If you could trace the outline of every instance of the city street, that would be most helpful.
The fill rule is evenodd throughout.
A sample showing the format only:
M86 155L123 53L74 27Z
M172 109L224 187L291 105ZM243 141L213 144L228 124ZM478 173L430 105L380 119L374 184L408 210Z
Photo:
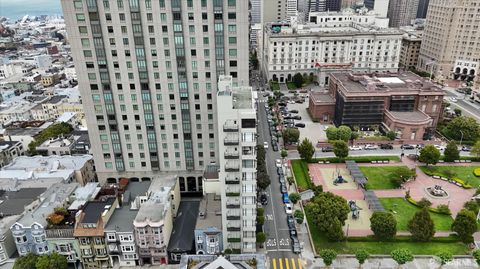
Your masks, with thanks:
M287 221L287 216L284 209L284 204L282 200L282 195L280 191L280 185L276 171L275 160L280 158L280 151L274 152L271 147L271 140L268 128L268 124L265 109L265 100L263 97L258 104L258 144L262 144L266 141L270 145L266 152L266 162L267 170L271 180L271 184L267 189L268 203L265 207L265 223L264 228L267 238L265 246L269 260L270 268L276 269L289 268L297 269L303 267L298 255L292 253L291 241Z
M457 100L457 102L449 102L451 105L452 109L457 108L458 108L462 109L463 113L463 115L468 116L475 118L479 123L480 121L480 104L476 102L475 103L471 103L468 99L463 93L456 92L454 88L449 87L445 87L446 97L447 102L449 97L455 97Z

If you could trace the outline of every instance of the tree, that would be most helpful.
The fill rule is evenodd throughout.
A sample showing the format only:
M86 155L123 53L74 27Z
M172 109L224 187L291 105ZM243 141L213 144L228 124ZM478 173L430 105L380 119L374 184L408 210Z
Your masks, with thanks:
M339 140L338 133L338 128L334 127L328 127L326 130L326 135L328 140Z
M264 190L269 186L271 182L269 177L267 173L265 172L257 172L257 186L263 190Z
M308 214L314 218L314 220L320 231L325 233L331 241L338 241L344 239L342 228L344 225L350 211L346 200L342 197L329 192L321 192L310 201L309 206L309 210Z
M263 232L258 232L256 235L256 242L259 244L263 244L266 240L266 234Z
M453 141L450 141L447 145L444 151L444 161L448 162L452 162L455 160L459 160L460 156L460 155L457 144Z
M298 209L294 211L294 217L296 220L298 224L302 224L304 220L304 214L300 209L299 211Z
M285 143L290 144L298 142L300 134L299 130L295 128L286 128L282 133Z
M32 155L36 154L36 147L43 143L45 141L51 138L54 138L60 136L66 136L70 134L73 130L73 128L70 124L62 122L60 123L56 123L51 125L42 131L28 146L28 150L30 155Z
M389 177L390 177L392 182L396 187L400 187L403 183L407 182L408 180L416 175L416 172L413 170L405 166L400 166L402 167L399 167L392 172Z
M68 266L67 260L65 256L61 255L56 252L51 253L53 254L39 256L36 262L36 268L39 269L66 269Z
M448 251L442 251L436 254L437 259L442 266L453 260L453 255Z
M469 210L473 212L476 216L478 213L480 208L478 202L476 201L471 200L464 203L464 208Z
M323 192L323 186L321 185L314 185L311 189L314 193L315 196L317 196L321 193Z
M475 214L471 211L467 209L462 209L457 215L451 227L452 231L456 232L460 239L465 243L471 243L473 242L473 238L472 236L475 231L476 233L477 227L476 218Z
M358 261L360 265L364 264L367 259L369 258L370 254L364 249L358 249L355 254L355 256Z
M408 262L414 261L412 260L414 259L413 255L410 250L406 249L396 249L391 252L391 256L393 260L394 260L400 265L402 265Z
M52 213L48 215L46 221L47 219L48 224L53 225L59 225L65 218L64 216L59 214L53 213Z
M258 60L256 51L254 51L254 52L250 54L250 63L251 63L254 70L258 69L259 62Z
M388 240L392 238L396 235L397 229L397 223L395 218L392 213L386 212L374 212L370 218L370 223L371 221L370 227L376 237L380 240Z
M435 164L439 161L440 157L440 151L432 145L426 145L425 147L420 150L419 161L424 163L428 166L430 164Z
M470 155L478 157L480 157L480 140L476 142L472 147L470 153Z
M321 251L320 249L319 255L323 260L324 264L328 266L332 265L333 262L336 258L337 254L335 250L329 249L322 249Z
M298 193L290 193L289 195L289 199L293 204L297 204L297 203L301 198L300 194Z
M257 216L256 219L256 223L259 225L263 225L265 220L265 217L263 216Z
M417 205L421 208L427 208L431 206L432 205L431 201L429 201L428 199L424 198L423 198L419 201L418 201Z
M345 125L341 125L337 130L338 136L338 140L349 141L352 135L352 131L351 128Z
M386 133L386 137L390 140L395 140L396 138L396 133L393 131L389 131Z
M456 108L455 107L454 112L457 117L462 115L462 110L458 108Z
M359 138L360 136L360 134L359 133L355 131L356 132L352 132L350 139L350 140L354 140Z
M296 73L293 77L292 80L294 84L297 88L300 88L303 84L304 82L303 77L300 73Z
M14 264L13 269L36 269L36 267L35 267L38 257L38 256L30 252L27 255L21 256L16 259Z
M460 140L463 138L464 141L476 141L480 139L480 126L474 118L464 116L460 116L451 120L442 131L448 136L446 137L456 140ZM461 136L463 132L463 137Z
M473 256L477 264L480 265L480 249L476 249L473 253Z
M333 142L333 151L336 157L337 157L343 160L345 158L348 156L349 150L348 146L346 142L341 140L338 140Z
M308 162L310 162L315 151L315 149L312 143L306 138L298 145L297 149L302 159Z
M421 210L416 212L414 216L408 223L408 229L412 235L412 238L417 241L426 242L431 240L435 233L435 229L433 221L426 207Z
M288 156L288 151L284 149L282 149L280 153L281 154L281 158L284 159Z

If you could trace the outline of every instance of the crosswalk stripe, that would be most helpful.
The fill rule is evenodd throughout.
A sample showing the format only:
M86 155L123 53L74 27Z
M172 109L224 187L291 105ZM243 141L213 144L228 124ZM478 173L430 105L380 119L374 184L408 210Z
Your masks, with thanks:
M282 269L283 269L283 262L281 261L284 261L280 258L278 259L279 261L279 268Z
M301 259L298 259L298 261L299 269L302 269L302 266Z
M272 258L273 268L273 269L277 269L276 263L276 259L274 258Z
M289 269L289 259L287 258L285 258L286 269Z
M291 258L292 265L293 269L296 269L296 265L295 260L294 258Z

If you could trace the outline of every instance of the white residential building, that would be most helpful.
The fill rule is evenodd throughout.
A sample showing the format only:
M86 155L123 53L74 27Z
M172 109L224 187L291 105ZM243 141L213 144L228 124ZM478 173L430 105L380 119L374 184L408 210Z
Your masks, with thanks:
M225 249L229 248L246 253L252 253L256 251L256 150L256 125L255 94L250 87L233 87L232 76L220 76L218 84L217 102L218 124L218 140L220 160L219 165L219 178L222 185L221 192L222 209L223 245Z
M328 84L328 75L333 72L356 71L363 71L396 72L398 68L402 34L399 30L388 28L388 18L379 18L372 12L355 13L347 10L339 13L335 12L327 12L311 13L307 24L269 24L264 27L263 42L259 51L259 56L261 68L267 79L283 83L291 80L296 73L315 75L319 84L323 86Z

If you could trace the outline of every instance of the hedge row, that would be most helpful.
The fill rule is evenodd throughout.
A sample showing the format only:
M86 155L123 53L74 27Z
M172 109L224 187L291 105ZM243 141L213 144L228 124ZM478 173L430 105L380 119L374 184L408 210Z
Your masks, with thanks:
M345 160L352 160L357 162L358 163L371 163L371 161L387 161L385 160L394 161L400 161L400 157L396 156L353 156L349 157L346 157ZM338 163L343 162L343 161L336 157L327 157L323 158L316 158L311 160L311 163L317 163L321 161L327 161L331 163Z
M429 212L445 215L451 215L449 208L448 211L447 211L443 209L435 208L428 207L428 211L431 211ZM409 196L406 200L411 203L411 204L420 208L422 208L423 207L419 205L417 201L410 197Z
M469 184L468 184L463 180L457 177L452 177L447 179L459 183L462 187L466 189L470 189L474 187ZM432 176L435 176L447 178L441 173L437 173L430 171L427 169L422 169L422 170L426 175L434 177ZM439 180L441 180L440 178Z
M473 174L478 177L480 177L480 168L476 168L475 170L474 168Z
M450 235L450 236L442 237L434 237L428 242L449 243L453 243L458 242L460 241L457 235ZM352 242L379 242L378 238L374 237L376 236L370 235L372 236L360 237L348 237L347 241ZM381 242L394 242L398 243L403 242L414 242L414 241L411 236L396 236L392 239L386 240Z

